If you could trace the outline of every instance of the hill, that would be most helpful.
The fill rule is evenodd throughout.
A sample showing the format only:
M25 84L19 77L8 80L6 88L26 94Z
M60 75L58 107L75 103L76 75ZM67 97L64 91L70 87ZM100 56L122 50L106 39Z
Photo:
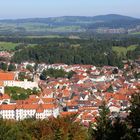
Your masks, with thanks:
M101 29L101 33L107 32L110 33L125 33L129 31L130 30L135 31L135 32L140 30L140 19L135 18L131 17L113 14L108 14L110 15L103 15L91 17L79 16L69 16L59 17L39 18L20 19L10 20L0 20L0 34L6 35L17 34L26 35L30 35L41 34L39 35L45 34L45 35L49 33L68 33L73 32L77 33L82 32L87 32L91 31L94 32L98 32L99 29ZM116 29L116 32L115 30L111 31L109 30L111 29Z

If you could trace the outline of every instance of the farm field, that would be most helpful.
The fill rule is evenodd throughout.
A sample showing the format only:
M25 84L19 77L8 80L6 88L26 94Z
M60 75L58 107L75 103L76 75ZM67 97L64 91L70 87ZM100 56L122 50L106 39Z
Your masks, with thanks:
M63 38L63 36L55 35L44 35L46 36L41 35L43 36L26 36L26 38Z
M140 35L140 32L133 32L135 33L130 33L133 35Z

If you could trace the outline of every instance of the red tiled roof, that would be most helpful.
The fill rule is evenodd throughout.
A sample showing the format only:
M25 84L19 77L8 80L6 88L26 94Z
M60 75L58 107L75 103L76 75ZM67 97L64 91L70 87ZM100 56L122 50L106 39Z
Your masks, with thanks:
M38 109L35 111L38 113L43 113L44 111L43 107L41 106L43 105L39 105Z
M0 100L6 99L10 99L10 96L7 94L3 94L1 95L0 96Z
M0 81L4 81L13 80L15 79L15 74L11 72L0 72Z
M42 107L45 109L51 109L56 108L56 105L52 104L42 104Z
M0 106L0 110L14 110L16 106L15 105L3 104L1 105Z
M37 109L38 108L38 104L25 104L21 107L24 109L28 110Z
M65 117L66 116L77 114L79 112L61 112L61 116Z

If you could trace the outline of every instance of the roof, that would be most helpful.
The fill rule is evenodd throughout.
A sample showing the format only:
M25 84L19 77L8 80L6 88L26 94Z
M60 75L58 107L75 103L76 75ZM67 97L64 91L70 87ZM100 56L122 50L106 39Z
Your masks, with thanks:
M11 80L15 80L15 73L9 72L0 72L0 81L6 81Z
M53 104L27 104L15 105L11 104L13 105L6 104L2 104L1 106L0 104L0 110L13 110L18 109L31 110L35 110L39 113L42 113L44 110L49 109L49 110L52 109L56 108L57 106Z
M0 81L0 86L4 86L4 82L2 81Z
M38 113L43 113L44 111L44 110L41 104L40 104L36 111Z
M75 111L76 112L61 112L61 116L65 117L68 116L73 115L79 113Z
M10 96L7 94L0 94L0 100L6 99L10 99Z
M15 105L3 104L1 105L0 106L0 110L15 110Z

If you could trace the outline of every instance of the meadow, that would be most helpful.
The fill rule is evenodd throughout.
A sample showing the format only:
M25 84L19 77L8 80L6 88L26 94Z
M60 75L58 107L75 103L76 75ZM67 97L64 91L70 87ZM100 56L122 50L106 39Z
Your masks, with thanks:
M10 51L15 50L15 46L16 48L19 44L19 43L5 42L0 42L0 51Z
M127 52L130 51L134 51L137 47L137 45L131 45L127 47L119 46L114 46L112 47L113 51L117 53L118 55L119 56L123 56L121 55L126 56Z

